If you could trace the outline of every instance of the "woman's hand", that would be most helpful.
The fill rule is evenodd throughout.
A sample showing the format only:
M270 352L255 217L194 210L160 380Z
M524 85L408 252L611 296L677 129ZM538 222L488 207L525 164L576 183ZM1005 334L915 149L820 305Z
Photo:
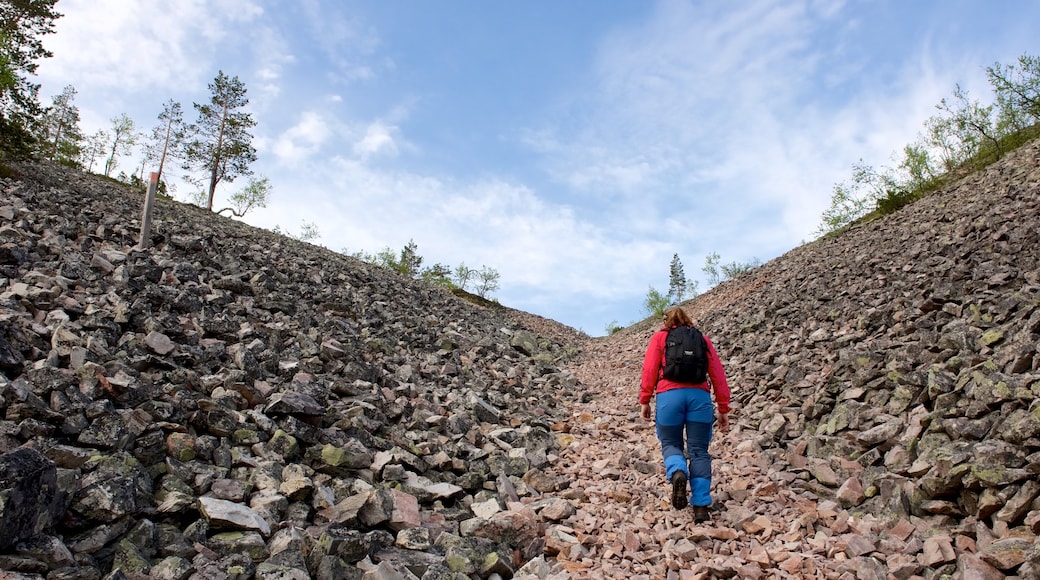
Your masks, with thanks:
M640 404L641 408L641 417L646 421L651 421L651 413L650 406L647 402L647 404Z
M728 431L730 424L728 413L720 413L718 417L718 426L721 431Z

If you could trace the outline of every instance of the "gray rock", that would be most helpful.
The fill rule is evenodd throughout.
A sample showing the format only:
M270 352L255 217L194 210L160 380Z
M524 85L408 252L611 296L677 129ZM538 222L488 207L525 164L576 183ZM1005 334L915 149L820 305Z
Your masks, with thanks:
M176 556L170 556L161 560L154 565L149 572L150 576L158 580L186 580L190 577L194 570L190 561L182 557Z
M18 542L50 529L60 521L68 502L66 496L59 487L56 466L38 451L31 448L22 448L0 455L0 551L9 549Z
M271 532L270 524L261 517L257 512L242 504L210 497L199 497L198 501L200 513L213 529L255 530L267 537Z

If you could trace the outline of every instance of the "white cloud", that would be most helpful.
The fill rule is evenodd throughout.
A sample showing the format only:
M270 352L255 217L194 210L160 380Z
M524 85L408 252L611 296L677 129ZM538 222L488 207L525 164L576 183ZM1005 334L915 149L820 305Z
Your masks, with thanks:
M399 150L394 136L398 131L397 127L378 121L374 121L368 125L361 139L354 144L353 152L364 160L376 155L384 155L395 156Z
M665 251L656 241L625 241L576 214L574 209L554 204L524 186L495 179L466 182L449 181L413 173L376 171L359 161L340 158L323 165L313 164L307 180L284 185L297 193L290 199L279 198L255 217L268 225L314 221L322 233L322 244L337 250L376 252L386 246L396 250L414 239L427 264L441 262L453 267L462 262L475 269L485 265L499 271L513 306L521 303L534 305L577 295L600 301L646 291L646 255ZM307 207L313 213L301 215L299 207Z
M279 31L269 25L255 26L250 35L253 40L252 48L258 66L252 75L256 83L256 90L261 94L260 103L262 107L274 101L282 92L281 82L284 68L295 63L297 59L293 54L288 42Z
M310 30L309 37L324 53L329 62L334 68L324 73L335 82L349 82L370 79L376 75L376 69L370 60L380 43L379 33L351 13L350 9L344 5L325 2L318 0L301 0L299 4L305 14Z
M818 38L828 29L860 26L840 2L782 2L764 0L736 5L664 0L644 24L618 29L599 46L594 84L569 91L582 96L562 105L558 117L522 136L525 143L541 155L555 179L592 200L608 204L639 230L695 255L713 247L724 254L731 248L746 255L774 255L812 237L835 183L849 176L852 163L861 158L875 165L890 164L890 156L912 141L936 102L951 91L961 63L944 62L939 75L927 49L920 55L907 53L903 65L877 71ZM676 232L655 228L665 218L695 225L697 242L676 240Z
M247 0L182 0L129 7L124 0L63 0L56 8L64 15L56 21L56 34L44 37L45 46L61 58L42 62L40 68L40 78L60 87L67 78L81 78L78 88L83 92L119 85L125 92L159 89L172 90L188 85L203 83L213 74L213 64L220 54L213 47L229 38L247 42L243 29L264 13L258 2Z
M279 163L292 166L299 164L302 160L318 152L320 148L331 136L330 121L317 112L308 111L301 114L297 123L278 136L270 147L271 152L275 155Z

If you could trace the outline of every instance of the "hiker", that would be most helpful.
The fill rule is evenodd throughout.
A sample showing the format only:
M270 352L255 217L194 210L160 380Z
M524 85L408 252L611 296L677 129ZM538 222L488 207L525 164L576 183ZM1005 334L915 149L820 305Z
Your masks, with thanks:
M672 487L672 506L682 510L688 503L694 507L694 518L697 523L709 520L711 473L711 459L708 448L716 415L712 399L712 390L718 407L718 425L723 432L729 428L730 393L724 370L716 350L708 338L695 329L692 321L682 308L675 306L665 310L663 327L651 337L644 360L639 398L642 418L647 421L651 420L650 400L656 394L656 431L661 444L666 476ZM667 361L667 355L682 333L692 337L686 350L673 355L673 361ZM671 370L679 361L688 366L681 372ZM692 491L687 499L687 481ZM686 440L684 447L684 428Z

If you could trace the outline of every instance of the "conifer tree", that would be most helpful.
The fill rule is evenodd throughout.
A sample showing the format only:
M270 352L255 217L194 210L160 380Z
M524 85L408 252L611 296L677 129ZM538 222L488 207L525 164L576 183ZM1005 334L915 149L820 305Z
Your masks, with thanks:
M681 303L687 286L687 281L682 264L677 253L673 255L670 268L669 296L675 298L675 304Z
M211 98L208 104L193 103L198 115L198 121L189 128L184 150L184 170L205 170L210 175L207 196L207 208L212 211L215 191L218 184L224 181L233 181L237 176L253 174L249 165L257 159L256 151L251 142L253 137L249 130L256 124L251 115L242 109L249 103L244 83L236 76L228 77L223 71L219 71L213 82L209 84Z
M48 108L41 119L39 137L41 151L47 158L68 164L76 164L80 154L80 150L83 139L79 127L80 116L78 108L73 103L77 90L71 85L67 85L61 92L53 98L52 106Z
M42 41L43 35L54 33L54 21L62 15L53 10L57 0L0 0L0 146L26 151L35 138L30 131L31 124L39 119L41 108L38 99L39 85L28 80L37 70L39 59L51 57L52 53L44 48Z

